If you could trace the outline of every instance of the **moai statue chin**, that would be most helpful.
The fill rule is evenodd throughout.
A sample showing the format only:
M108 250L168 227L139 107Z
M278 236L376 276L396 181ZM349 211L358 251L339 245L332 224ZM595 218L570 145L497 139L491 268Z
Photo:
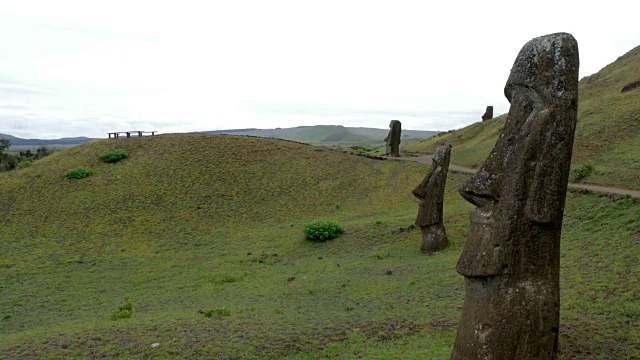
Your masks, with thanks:
M387 136L384 140L386 143L386 155L393 157L400 157L399 148L400 143L401 139L401 122L397 120L391 120L389 127L391 128Z
M511 105L504 130L486 161L472 178L460 187L459 193L478 208L472 212L468 238L455 270L465 277L465 296L461 319L451 357L455 360L467 359L554 359L557 355L559 320L559 272L561 227L577 116L579 59L577 42L569 33L558 33L535 38L524 45L516 59L505 87L505 94Z
M412 192L414 196L420 199L419 209L417 219L415 224L421 228L422 236L422 241L420 251L427 255L431 255L434 252L444 249L448 244L448 240L443 222L443 208L444 194L450 159L451 147L443 144L436 149L432 157L432 164L430 169L424 179Z

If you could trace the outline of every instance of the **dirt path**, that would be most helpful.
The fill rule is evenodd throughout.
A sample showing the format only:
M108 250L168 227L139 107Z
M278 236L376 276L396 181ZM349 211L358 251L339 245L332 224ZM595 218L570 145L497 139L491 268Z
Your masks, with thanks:
M571 188L582 189L586 190L624 195L629 195L635 198L640 198L640 191L608 187L596 185L576 183L570 183L567 185ZM431 156L411 157L405 157L397 158L384 156L383 158L390 160L411 161L427 165L431 165ZM455 170L467 173L474 173L478 170L465 167L451 163L449 167L451 170Z

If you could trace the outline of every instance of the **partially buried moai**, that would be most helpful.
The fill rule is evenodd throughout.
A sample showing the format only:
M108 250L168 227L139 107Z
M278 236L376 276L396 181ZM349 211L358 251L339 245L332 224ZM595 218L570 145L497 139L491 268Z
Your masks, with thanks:
M577 118L579 57L577 42L569 33L558 33L532 39L519 52L503 92L511 104L505 127L489 157L473 177L459 188L460 195L478 207L472 212L468 238L456 268L465 278L465 298L460 322L451 359L553 359L557 356L560 300L559 285L560 237L575 127Z
M436 149L432 157L432 164L430 169L423 181L413 190L412 194L420 200L419 209L417 219L415 224L421 228L422 236L422 241L420 251L430 256L433 252L444 249L448 244L448 240L443 222L443 206L445 185L450 161L451 147L447 146L443 144Z
M391 128L387 136L384 140L386 143L386 155L393 157L400 157L399 148L400 143L401 139L401 122L397 120L391 120L389 127Z
M493 119L493 106L487 106L485 112L481 118L482 118L482 121Z

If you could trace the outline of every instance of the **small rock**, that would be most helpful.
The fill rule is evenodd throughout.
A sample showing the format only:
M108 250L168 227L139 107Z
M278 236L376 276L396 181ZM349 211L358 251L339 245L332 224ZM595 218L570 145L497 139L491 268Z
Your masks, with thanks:
M152 345L151 343L151 348L155 348L159 347L160 343L153 343Z

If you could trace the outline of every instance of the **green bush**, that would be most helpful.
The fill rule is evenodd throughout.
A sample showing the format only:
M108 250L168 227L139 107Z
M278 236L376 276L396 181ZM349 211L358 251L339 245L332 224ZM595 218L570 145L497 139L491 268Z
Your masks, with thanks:
M17 168L18 169L23 169L28 167L32 165L32 162L30 161L25 161L18 163Z
M100 154L100 158L104 161L108 163L114 163L127 158L129 156L127 152L123 150L119 149L110 149L112 150L107 150L103 152Z
M133 304L128 298L125 298L125 303L119 306L118 309L113 311L110 316L113 321L114 319L114 321L118 319L129 318L131 317L134 311Z
M238 282L243 280L247 273L242 274L244 275L238 275L220 274L216 275L211 281L213 284L218 285L222 285L228 283Z
M94 174L94 173L93 169L80 167L70 170L66 173L66 177L70 179L81 179L85 178Z
M356 146L351 146L351 149L358 153L368 153L377 151L378 149L377 147L369 145L354 145Z
M595 170L595 169L594 165L588 162L587 162L572 170L571 181L578 181L587 177L593 174Z
M337 238L345 231L343 227L336 221L327 219L322 221L316 221L306 224L304 228L304 232L307 240L319 242L323 242Z
M203 311L202 314L206 317L212 317L214 314L218 317L230 316L231 315L231 311L230 310L223 307L211 310Z

